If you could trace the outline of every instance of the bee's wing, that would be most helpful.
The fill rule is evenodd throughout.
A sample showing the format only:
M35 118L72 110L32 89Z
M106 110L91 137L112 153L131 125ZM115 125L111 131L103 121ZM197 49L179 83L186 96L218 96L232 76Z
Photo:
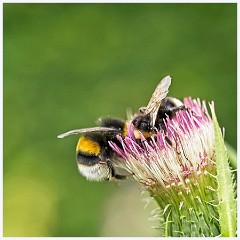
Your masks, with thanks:
M158 110L160 106L161 102L167 95L169 87L171 83L171 78L170 76L166 76L166 77L162 79L156 88L146 108L144 112L144 114L151 114L152 124L152 126L154 126L156 119Z
M66 137L70 135L77 134L92 132L120 132L120 130L114 128L102 127L92 127L94 128L89 128L77 129L66 132L57 136L58 138L62 138Z

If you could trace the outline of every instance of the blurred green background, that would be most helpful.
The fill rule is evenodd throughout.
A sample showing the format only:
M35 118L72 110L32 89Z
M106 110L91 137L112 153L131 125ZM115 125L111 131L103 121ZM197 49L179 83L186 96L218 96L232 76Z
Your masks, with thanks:
M4 116L4 197L4 236L157 236L156 232L150 228L148 219L151 209L144 210L140 195L141 191L130 182L122 183L118 186L108 182L98 183L86 181L78 172L75 160L75 146L79 136L75 136L61 140L56 137L59 133L72 129L94 126L96 118L104 116L126 117L126 110L129 106L134 111L146 104L160 79L170 74L173 79L169 95L181 98L187 96L198 97L209 101L214 100L220 125L226 128L226 140L235 147L237 143L237 79L236 65L237 33L236 28L237 4L8 4L4 3L4 14Z

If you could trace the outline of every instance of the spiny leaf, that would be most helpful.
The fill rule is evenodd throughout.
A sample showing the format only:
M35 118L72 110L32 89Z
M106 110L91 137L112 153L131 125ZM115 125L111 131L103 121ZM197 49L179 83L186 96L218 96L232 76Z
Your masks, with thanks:
M217 194L218 192L219 208L219 220L221 231L221 237L236 237L236 200L234 197L234 191L232 179L232 175L229 167L228 154L224 142L221 130L217 121L214 108L213 102L210 106L212 114L212 117L214 125L215 149L216 157L217 177L218 187Z

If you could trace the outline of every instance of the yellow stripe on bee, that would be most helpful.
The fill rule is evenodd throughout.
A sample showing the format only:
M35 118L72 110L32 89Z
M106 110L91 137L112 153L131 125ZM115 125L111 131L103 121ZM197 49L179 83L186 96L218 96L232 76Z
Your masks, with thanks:
M78 142L76 149L77 152L83 152L94 155L98 155L100 152L100 148L99 144L93 141L92 140L85 137L81 137Z
M127 136L127 130L129 126L129 122L127 120L124 125L124 127L122 131L122 134L124 137Z
M151 137L153 135L149 132L136 130L134 130L134 135L136 139L141 139L141 134L145 137L143 138L147 138L146 139Z

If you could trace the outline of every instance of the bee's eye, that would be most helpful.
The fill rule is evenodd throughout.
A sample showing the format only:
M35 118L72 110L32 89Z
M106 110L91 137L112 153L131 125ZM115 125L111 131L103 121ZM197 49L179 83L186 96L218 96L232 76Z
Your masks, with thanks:
M145 121L141 121L139 125L139 129L143 130L144 131L149 131L149 122Z

